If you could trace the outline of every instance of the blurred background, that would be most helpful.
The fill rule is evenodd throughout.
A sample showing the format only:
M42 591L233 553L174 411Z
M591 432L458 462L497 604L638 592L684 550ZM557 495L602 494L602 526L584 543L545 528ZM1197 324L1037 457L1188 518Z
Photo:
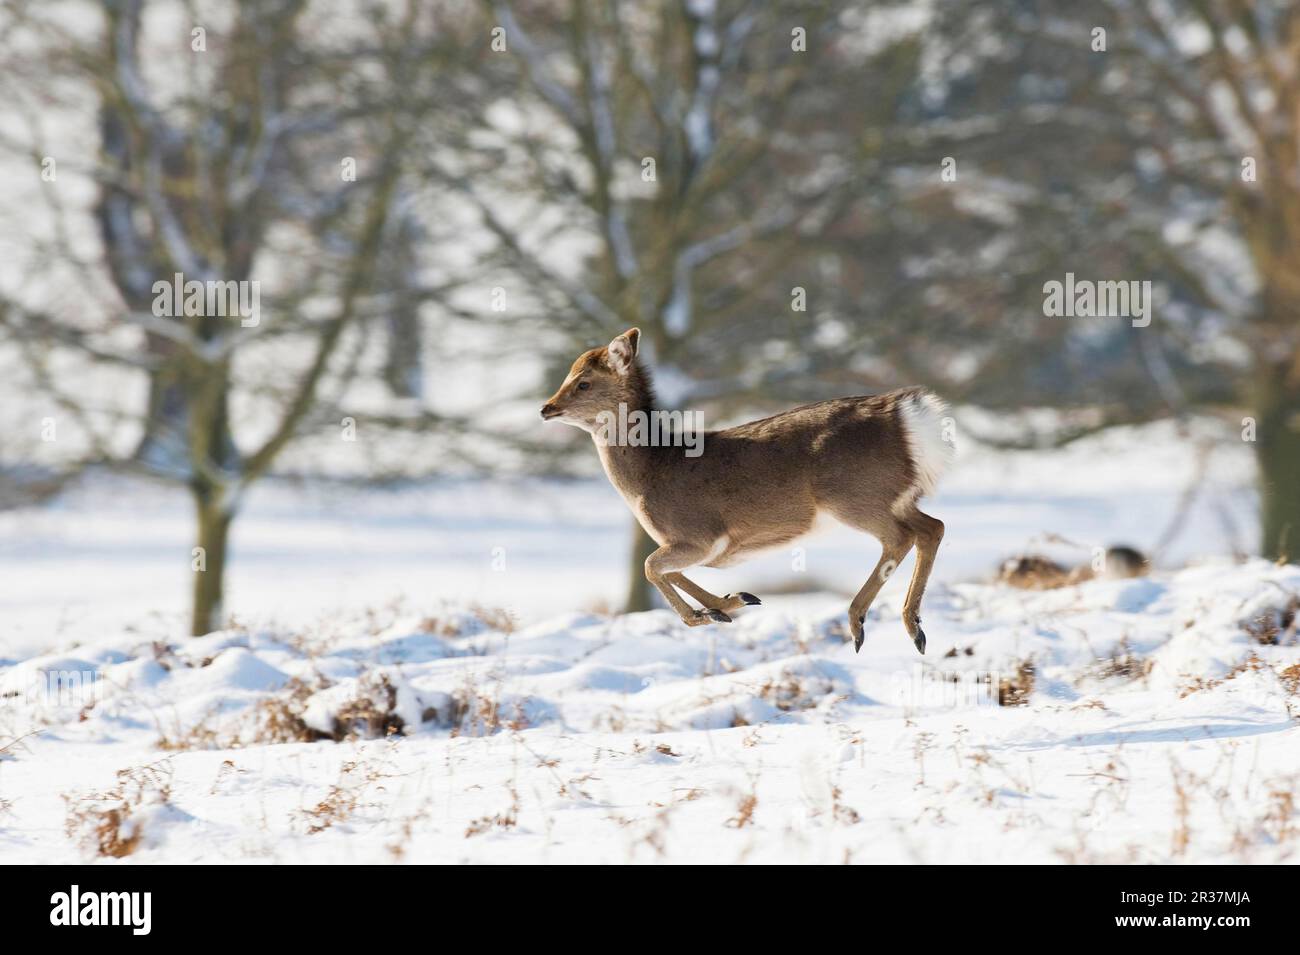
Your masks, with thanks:
M714 428L822 398L924 383L954 404L960 461L930 510L949 525L935 580L991 576L1004 558L1033 550L1079 565L1121 540L1163 565L1252 554L1288 559L1300 534L1300 11L1282 0L1040 2L664 0L656 2L0 0L0 654L108 625L200 633L235 623L444 601L478 602L524 621L559 612L641 610L653 605L640 568L649 543L603 478L587 435L537 418L576 354L638 325L664 407L699 409ZM700 584L772 594L857 589L877 557L873 541L838 533L744 567L700 574ZM1047 315L1044 285L1067 278L1152 283L1152 322ZM176 279L238 288L258 311L233 315L206 298L178 312L158 305Z

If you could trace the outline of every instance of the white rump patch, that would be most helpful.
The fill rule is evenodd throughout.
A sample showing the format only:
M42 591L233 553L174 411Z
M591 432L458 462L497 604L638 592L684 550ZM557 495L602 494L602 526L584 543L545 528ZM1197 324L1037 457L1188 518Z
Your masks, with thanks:
M914 477L912 484L902 492L891 507L895 514L901 515L921 497L933 492L942 474L954 458L955 448L951 442L944 440L944 420L948 414L948 407L938 396L927 392L907 397L898 406L899 418L906 436L910 459L913 467Z

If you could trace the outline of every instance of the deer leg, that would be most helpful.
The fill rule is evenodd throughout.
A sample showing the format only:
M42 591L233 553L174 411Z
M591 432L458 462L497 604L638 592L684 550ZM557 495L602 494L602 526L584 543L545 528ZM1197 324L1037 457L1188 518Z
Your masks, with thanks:
M730 614L744 607L761 604L761 600L752 594L745 592L739 592L718 597L686 578L684 574L677 572L667 575L671 583L707 608Z
M916 509L906 520L913 529L916 537L917 559L903 609L903 621L918 650L924 655L926 644L926 636L920 625L919 608L938 548L944 533L944 523Z
M849 610L849 626L854 639L855 652L859 652L864 640L863 624L868 610L883 585L910 551L913 544L912 535L901 523L896 530L881 537L882 555L868 579L851 603Z
M707 555L707 549L686 545L666 544L655 551L645 561L646 578L658 589L686 625L697 626L715 622L730 622L730 617L720 610L712 608L697 610L689 606L672 585L670 578L679 576L677 572L696 563Z

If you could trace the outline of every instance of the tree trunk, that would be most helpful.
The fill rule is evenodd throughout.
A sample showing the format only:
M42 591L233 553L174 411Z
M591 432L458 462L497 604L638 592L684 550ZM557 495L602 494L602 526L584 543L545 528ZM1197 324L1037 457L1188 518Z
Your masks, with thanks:
M223 621L224 577L228 535L233 516L209 495L196 491L195 496L197 523L197 547L202 549L194 557L194 577L191 632L192 636L201 636L221 628Z
M1291 359L1257 368L1255 379L1256 449L1261 506L1261 553L1270 558L1291 560L1300 550L1300 362Z
M164 370L151 372L147 412L144 422L144 431L134 453L135 460L161 469L184 470L189 458L187 442L188 416L186 395L182 384Z
M653 589L645 575L644 564L647 557L659 547L634 518L633 523L633 537L628 566L629 579L624 609L625 613L639 612L653 609Z
M391 392L399 398L420 398L424 393L421 353L421 338L419 320L414 306L399 300L394 311L388 318L388 335L384 374L385 380Z
M420 272L416 254L423 237L421 229L412 215L408 211L391 220L386 238L387 252L383 264L382 282L393 290L393 304L387 321L388 335L384 374L386 382L394 395L403 398L421 398L424 393L424 375L418 298L415 293L420 283ZM399 207L403 205L402 196L395 201Z

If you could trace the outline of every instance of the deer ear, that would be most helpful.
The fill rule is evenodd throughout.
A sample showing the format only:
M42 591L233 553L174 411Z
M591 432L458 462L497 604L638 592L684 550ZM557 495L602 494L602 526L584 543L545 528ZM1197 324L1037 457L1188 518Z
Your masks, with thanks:
M621 375L626 375L631 367L633 359L637 353L639 344L640 332L638 328L632 328L612 340L607 349L610 364L614 371Z

